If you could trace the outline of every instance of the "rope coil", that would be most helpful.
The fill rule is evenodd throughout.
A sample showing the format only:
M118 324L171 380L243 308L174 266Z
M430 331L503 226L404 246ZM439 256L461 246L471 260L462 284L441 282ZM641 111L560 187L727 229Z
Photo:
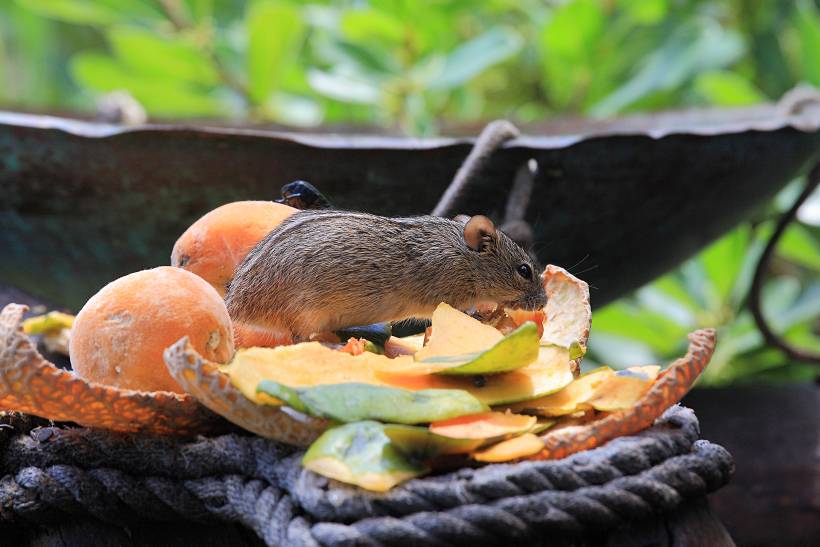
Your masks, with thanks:
M268 545L320 546L455 545L484 545L529 540L545 533L574 536L600 531L676 508L683 500L715 490L728 481L734 469L731 457L724 448L698 439L698 422L692 410L677 406L669 409L655 426L637 435L616 439L599 448L558 460L498 464L409 481L385 494L366 492L313 474L300 466L301 451L271 440L234 434L183 442L161 437L134 436L87 429L25 429L31 425L7 420L0 430L0 524L51 523L73 516L90 516L119 526L146 521L213 521L214 517L252 528Z

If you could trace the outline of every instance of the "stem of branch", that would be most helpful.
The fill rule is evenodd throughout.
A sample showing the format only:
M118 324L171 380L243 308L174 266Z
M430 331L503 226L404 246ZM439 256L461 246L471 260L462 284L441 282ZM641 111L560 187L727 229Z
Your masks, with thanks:
M750 291L748 304L757 327L768 344L781 350L791 359L811 363L820 363L820 354L815 353L794 347L774 332L767 322L763 314L761 303L761 295L763 282L772 255L779 240L788 226L794 219L800 207L820 184L820 164L817 164L807 176L807 182L805 187L790 209L780 218L773 233L769 239L757 264Z

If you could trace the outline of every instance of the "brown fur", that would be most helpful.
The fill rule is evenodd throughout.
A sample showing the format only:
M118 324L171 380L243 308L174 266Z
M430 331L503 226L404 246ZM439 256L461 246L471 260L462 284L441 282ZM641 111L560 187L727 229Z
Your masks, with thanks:
M298 337L353 326L414 317L429 317L439 303L446 302L457 308L466 309L482 301L498 301L514 307L537 308L545 304L546 298L540 277L541 269L525 251L500 231L485 236L480 251L470 249L464 239L464 222L429 216L406 218L386 218L368 214L338 211L302 211L288 218L257 245L237 268L227 292L226 300L232 320L271 329L288 329ZM531 267L533 280L526 280L517 273L517 267L525 263Z

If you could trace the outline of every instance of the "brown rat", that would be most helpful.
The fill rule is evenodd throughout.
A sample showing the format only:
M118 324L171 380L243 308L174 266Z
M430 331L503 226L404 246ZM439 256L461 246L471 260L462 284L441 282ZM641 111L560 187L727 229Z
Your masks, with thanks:
M496 301L512 307L535 309L545 306L546 296L539 276L541 269L532 257L483 216L453 220L432 216L389 218L362 213L330 210L305 210L292 215L270 233L251 251L237 268L228 289L226 300L230 316L239 324L265 331L290 331L297 339L346 327L409 318L428 318L441 301L465 310L483 301Z

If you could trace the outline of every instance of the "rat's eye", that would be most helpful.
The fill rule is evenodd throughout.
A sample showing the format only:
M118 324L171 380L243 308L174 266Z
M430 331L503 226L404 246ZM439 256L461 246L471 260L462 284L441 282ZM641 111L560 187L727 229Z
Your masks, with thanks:
M531 267L527 264L522 264L517 267L517 271L519 275L528 280L532 280L532 271Z

